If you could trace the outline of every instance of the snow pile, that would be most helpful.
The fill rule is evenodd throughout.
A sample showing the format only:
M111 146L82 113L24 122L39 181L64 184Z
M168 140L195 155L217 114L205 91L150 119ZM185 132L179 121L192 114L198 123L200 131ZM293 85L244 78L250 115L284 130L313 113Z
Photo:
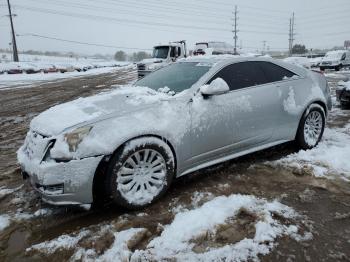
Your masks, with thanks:
M293 64L299 66L307 68L311 68L311 64L308 58L304 57L290 57L283 59L284 62Z
M299 217L293 209L282 204L276 201L270 202L262 199L258 199L253 196L235 195L227 196L223 196L217 197L196 209L179 213L175 217L172 223L166 226L162 234L151 241L145 250L138 250L131 256L131 261L143 261L147 260L154 261L174 260L179 261L238 261L257 260L259 255L265 255L269 253L274 246L276 239L284 235L289 235L295 238L298 236L298 227L295 225L284 225L279 221L274 218L274 214L285 219L293 219ZM214 234L218 226L224 224L230 219L235 219L243 209L247 212L256 216L255 227L255 234L253 238L245 238L240 241L216 248L207 247L205 252L199 253L193 251L195 239L206 234Z
M26 249L26 252L29 252L35 250L39 251L44 253L51 254L61 249L70 249L74 248L81 239L86 236L91 232L87 230L85 230L73 236L69 235L62 235L55 239L34 245L31 247Z
M145 229L143 228L132 228L120 232L114 233L115 240L110 249L106 250L105 253L96 260L94 261L116 261L116 257L120 261L128 261L128 260L132 254L130 250L129 251L128 243L140 233L145 231Z
M6 188L3 186L1 186L0 189L0 199L7 195L11 194L20 189L22 186L15 188L12 189Z
M325 177L332 178L334 175L339 176L347 180L350 180L350 162L349 158L350 154L350 124L343 128L333 129L326 128L324 134L323 140L319 143L317 147L310 150L302 150L296 153L291 154L286 157L268 164L279 166L287 166L299 170L303 170L307 169L312 171L313 175L320 177Z
M0 231L4 230L4 229L10 225L10 217L7 215L0 215Z

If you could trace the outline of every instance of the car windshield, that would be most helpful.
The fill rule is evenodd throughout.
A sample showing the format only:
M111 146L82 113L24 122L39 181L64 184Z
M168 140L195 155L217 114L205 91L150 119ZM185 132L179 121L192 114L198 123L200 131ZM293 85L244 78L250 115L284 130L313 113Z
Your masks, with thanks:
M159 46L161 47L156 47L154 48L152 57L155 58L159 58L163 59L167 58L169 49L169 47L165 46Z
M183 62L181 63L175 63L160 69L146 76L135 83L136 86L144 86L148 87L157 91L161 88L167 87L172 91L178 93L184 90L188 89L202 77L205 73L209 71L211 64L206 63L190 62Z

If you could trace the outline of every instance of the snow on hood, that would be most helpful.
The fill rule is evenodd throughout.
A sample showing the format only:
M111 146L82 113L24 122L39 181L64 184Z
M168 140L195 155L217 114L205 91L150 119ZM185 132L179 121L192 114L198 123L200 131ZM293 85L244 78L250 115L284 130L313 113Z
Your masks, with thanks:
M145 64L147 64L158 63L156 62L160 63L164 61L164 59L158 58L146 58L148 59L144 59L139 63Z
M84 98L80 98L69 102L52 107L40 114L31 121L30 128L44 135L57 135L69 128L95 120L107 118L111 116L125 115L125 114L137 111L163 99L169 99L169 95L164 93L158 92L146 87L127 86L123 86L108 92L104 92L94 96Z

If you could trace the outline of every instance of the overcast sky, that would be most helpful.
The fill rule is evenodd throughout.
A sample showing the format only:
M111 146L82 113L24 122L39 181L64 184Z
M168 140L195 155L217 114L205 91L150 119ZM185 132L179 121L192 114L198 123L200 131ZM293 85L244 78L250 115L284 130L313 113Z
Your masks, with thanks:
M262 50L264 40L271 50L286 50L288 46L289 19L295 11L295 43L305 44L307 48L326 48L343 45L345 39L350 39L350 0L344 0L243 0L220 0L216 1L206 0L76 0L10 0L13 7L15 29L17 34L27 36L18 36L17 43L19 50L64 51L70 51L87 54L104 53L113 53L117 50L122 49L129 52L138 51L125 48L151 49L154 44L186 39L190 48L197 42L210 40L225 41L233 44L232 24L234 5L238 6L238 45L249 51ZM7 0L0 0L0 48L8 48L11 40L9 23L7 6ZM34 34L42 36L112 46L116 48L89 46L30 36L29 34Z

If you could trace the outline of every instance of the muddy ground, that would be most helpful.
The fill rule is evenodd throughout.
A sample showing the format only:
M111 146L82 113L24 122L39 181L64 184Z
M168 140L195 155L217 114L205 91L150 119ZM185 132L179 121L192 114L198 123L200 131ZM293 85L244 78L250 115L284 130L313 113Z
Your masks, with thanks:
M26 248L38 243L91 226L99 224L113 224L121 217L127 218L121 228L138 227L147 228L150 233L143 240L136 244L134 248L142 248L148 241L161 232L159 225L169 224L175 216L173 210L180 206L185 207L189 205L196 192L204 192L216 195L247 194L271 200L276 199L293 208L299 213L305 216L307 226L314 236L312 240L299 242L287 237L278 238L278 244L269 255L260 257L262 261L350 261L350 183L336 178L332 180L312 176L308 170L296 170L281 167L275 168L265 162L279 159L296 151L292 142L243 157L206 169L176 180L167 195L158 202L142 211L129 211L110 205L91 210L86 210L80 207L53 207L41 202L28 185L24 184L16 160L16 151L23 141L30 121L35 115L52 106L78 97L90 95L107 89L114 84L123 84L136 78L135 71L126 70L110 74L77 78L48 83L37 84L33 86L0 90L0 187L18 188L15 192L0 199L0 214L9 213L16 214L18 219L0 233L0 261L44 260L57 261L68 260L72 253L68 251L47 255L25 252ZM328 126L332 128L342 127L350 122L350 111L345 111L341 114L331 113ZM242 222L235 226L237 235L224 241L237 241L250 234L246 230L243 216ZM39 209L49 211L46 215L39 215L26 219L25 215L32 214ZM104 249L112 242L107 238L100 241ZM221 244L202 242L197 246ZM224 240L215 239L219 242Z

